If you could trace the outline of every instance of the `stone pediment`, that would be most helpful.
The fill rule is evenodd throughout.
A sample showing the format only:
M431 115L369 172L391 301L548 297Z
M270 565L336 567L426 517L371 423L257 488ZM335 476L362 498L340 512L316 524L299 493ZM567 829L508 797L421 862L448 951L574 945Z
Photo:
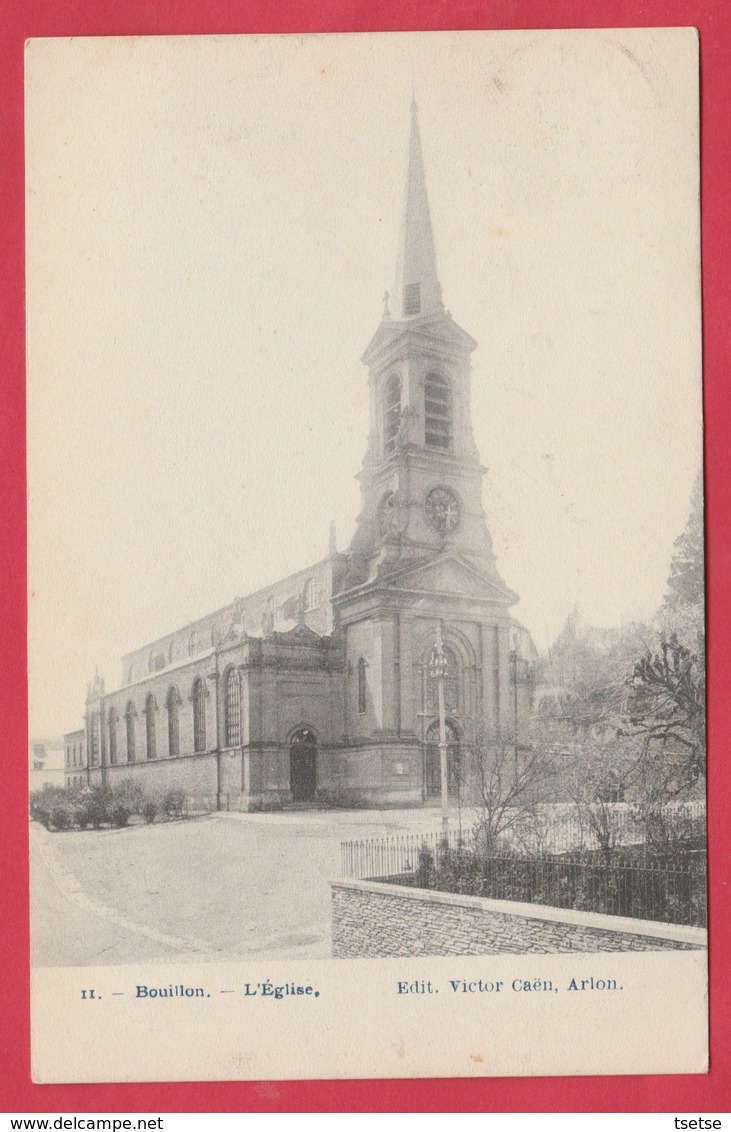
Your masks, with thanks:
M387 577L380 576L375 584L379 589L385 587L398 591L439 596L456 596L492 602L508 607L518 602L518 596L505 585L496 571L481 567L457 552L447 552L434 559L391 572Z

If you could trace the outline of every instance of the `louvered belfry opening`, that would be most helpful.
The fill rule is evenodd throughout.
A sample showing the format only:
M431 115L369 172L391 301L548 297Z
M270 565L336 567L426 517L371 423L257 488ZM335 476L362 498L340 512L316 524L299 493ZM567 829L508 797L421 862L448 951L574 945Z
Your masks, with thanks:
M439 374L432 373L427 376L425 384L425 443L427 448L450 450L452 443L452 415L451 392L448 381Z

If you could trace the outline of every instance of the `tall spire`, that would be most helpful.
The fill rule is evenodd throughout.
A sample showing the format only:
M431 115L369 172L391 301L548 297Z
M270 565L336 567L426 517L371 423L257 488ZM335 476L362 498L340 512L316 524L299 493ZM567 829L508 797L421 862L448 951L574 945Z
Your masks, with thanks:
M391 296L392 319L399 321L406 318L430 316L443 312L441 289L437 275L435 249L425 180L416 101L411 102L411 126L408 169L400 244L393 292Z

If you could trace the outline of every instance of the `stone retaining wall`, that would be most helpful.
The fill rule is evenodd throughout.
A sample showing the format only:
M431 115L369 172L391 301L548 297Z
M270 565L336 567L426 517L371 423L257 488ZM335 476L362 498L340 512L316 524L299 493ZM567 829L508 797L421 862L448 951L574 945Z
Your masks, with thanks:
M449 894L370 881L347 880L332 882L332 928L333 956L337 958L374 957L402 957L440 955L470 955L703 949L708 937L703 929L512 902Z

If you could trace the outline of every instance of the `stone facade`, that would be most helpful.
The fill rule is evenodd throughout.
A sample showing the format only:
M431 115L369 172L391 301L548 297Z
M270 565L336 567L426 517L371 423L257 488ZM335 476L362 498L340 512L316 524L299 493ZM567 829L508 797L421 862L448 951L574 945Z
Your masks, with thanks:
M332 883L332 926L333 956L337 958L369 958L445 955L471 955L703 949L706 945L705 930L631 920L585 912L578 912L414 889L368 881L338 881Z
M63 740L64 752L64 776L65 784L69 786L80 787L84 786L88 780L88 772L86 752L86 734L83 728L64 734Z
M295 802L374 806L421 805L439 793L436 686L428 664L440 626L447 672L445 683L450 772L455 783L467 765L475 732L518 746L530 706L531 638L509 613L517 598L499 576L482 505L483 469L473 440L470 405L471 355L477 345L444 308L437 272L416 112L413 108L402 240L394 288L363 359L369 370L370 428L361 478L361 509L349 551L337 553L333 538L326 559L124 656L121 688L109 694L97 677L88 689L84 732L90 785L132 775L153 787L179 786L190 795L231 809L275 808Z

